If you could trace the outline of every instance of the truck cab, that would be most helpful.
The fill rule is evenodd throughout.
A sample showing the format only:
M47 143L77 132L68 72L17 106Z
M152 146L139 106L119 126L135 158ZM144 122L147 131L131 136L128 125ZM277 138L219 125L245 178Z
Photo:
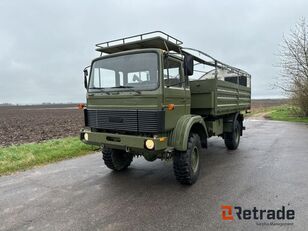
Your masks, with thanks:
M174 159L174 170L177 180L184 184L193 184L197 179L200 168L199 156L202 148L207 148L207 138L213 135L218 135L224 138L226 132L234 132L234 120L239 121L238 135L231 142L239 142L239 137L242 133L242 117L239 111L250 108L250 104L241 108L238 102L237 107L227 113L217 114L209 113L207 109L214 107L214 112L218 106L210 105L216 96L212 95L210 100L204 93L196 93L203 102L198 103L199 98L192 95L189 78L193 73L194 67L198 61L219 69L222 65L216 61L210 62L201 59L184 50L181 41L162 32L153 32L97 44L96 50L102 54L91 62L89 74L85 68L85 86L87 90L87 101L84 109L85 127L81 129L80 137L83 142L101 146L105 164L111 169L118 171L125 170L130 164L135 156L142 156L149 161L153 161L157 159ZM235 143L231 148L236 149L239 143ZM198 92L197 85L193 84L194 88ZM183 162L185 155L189 157ZM192 104L198 107L192 108Z

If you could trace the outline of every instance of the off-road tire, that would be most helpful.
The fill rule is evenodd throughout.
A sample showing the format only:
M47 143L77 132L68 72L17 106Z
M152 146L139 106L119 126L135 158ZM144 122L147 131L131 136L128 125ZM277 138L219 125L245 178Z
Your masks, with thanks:
M234 124L235 122L234 127L232 132L225 132L224 135L224 140L226 147L230 150L236 150L238 147L240 142L241 126L238 120L236 120L235 119Z
M186 152L180 151L175 151L175 154L173 159L173 163L174 173L177 180L179 183L187 185L191 185L195 183L199 175L200 169L200 161L201 147L201 143L200 138L198 134L192 133L189 138L188 141L187 151ZM197 155L198 159L195 168L193 168L193 164L192 155L195 155L194 152L197 151Z
M121 171L127 169L127 168L131 163L133 159L133 155L122 150L118 150L114 149L104 148L102 152L105 165L109 168L116 171Z

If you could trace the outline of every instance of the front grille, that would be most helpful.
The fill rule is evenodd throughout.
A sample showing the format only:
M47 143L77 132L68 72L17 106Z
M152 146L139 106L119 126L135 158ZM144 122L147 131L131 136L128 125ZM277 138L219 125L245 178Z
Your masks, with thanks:
M85 111L85 121L86 125L92 128L119 131L135 132L150 133L158 133L164 131L164 111L152 110L108 110L102 109L97 110L89 109Z

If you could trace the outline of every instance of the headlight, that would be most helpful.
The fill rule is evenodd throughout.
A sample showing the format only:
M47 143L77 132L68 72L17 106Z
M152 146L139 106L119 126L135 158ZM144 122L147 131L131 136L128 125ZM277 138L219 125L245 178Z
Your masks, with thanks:
M87 142L89 138L89 137L88 133L86 133L84 134L84 138Z
M145 144L146 148L150 150L154 149L154 147L155 145L153 140L147 139L149 140L146 140Z

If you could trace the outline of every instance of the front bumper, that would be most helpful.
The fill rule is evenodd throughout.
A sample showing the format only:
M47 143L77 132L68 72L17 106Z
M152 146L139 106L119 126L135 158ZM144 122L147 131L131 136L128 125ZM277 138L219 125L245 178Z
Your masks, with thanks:
M131 135L117 134L112 133L94 132L89 131L91 130L81 129L80 133L80 137L81 141L87 144L98 145L100 146L103 145L107 147L118 149L125 149L123 150L132 149L146 149L148 152L149 150L145 148L145 141L149 139L154 141L154 149L149 151L161 151L162 151L166 149L168 145L168 138L166 137L148 137ZM87 133L88 138L89 139L85 140L85 135Z

